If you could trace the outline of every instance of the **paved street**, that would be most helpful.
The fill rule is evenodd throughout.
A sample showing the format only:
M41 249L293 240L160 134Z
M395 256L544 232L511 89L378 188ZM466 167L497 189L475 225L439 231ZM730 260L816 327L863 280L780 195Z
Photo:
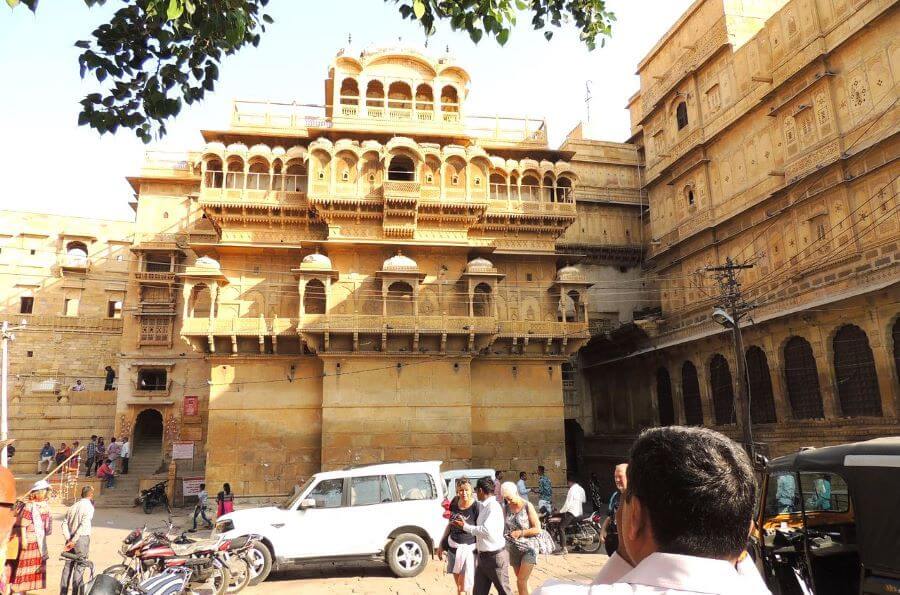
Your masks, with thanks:
M275 575L259 587L248 589L248 593L284 594L313 593L399 594L426 593L439 595L456 593L451 578L441 573L442 564L434 560L422 575L413 579L395 579L385 565L371 563L366 565L325 565ZM134 528L147 523L151 526L163 524L165 517L161 514L146 515L136 509L97 509L94 519L94 529L91 546L91 558L98 572L120 560L117 552L123 538ZM570 554L566 556L542 556L532 576L531 586L535 587L550 577L587 582L607 559L605 555ZM51 555L48 572L48 592L57 592L62 565L58 557L62 544L60 521L66 510L60 506L55 506L53 533L50 539ZM186 511L177 509L174 520L179 526L188 527L190 520Z

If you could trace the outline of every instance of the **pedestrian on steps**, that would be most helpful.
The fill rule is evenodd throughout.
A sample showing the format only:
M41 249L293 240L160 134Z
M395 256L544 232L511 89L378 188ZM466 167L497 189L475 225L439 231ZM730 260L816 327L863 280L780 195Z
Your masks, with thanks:
M110 391L114 390L113 385L116 377L115 370L111 366L107 365L105 368L106 375L105 378L104 391Z
M98 464L97 455L97 435L92 435L88 444L85 449L86 463L86 473L85 477L89 477Z
M120 457L121 457L122 467L121 474L128 474L128 470L130 457L131 446L129 442L129 438L126 436L122 438Z
M118 443L116 437L110 437L110 443L107 449L107 457L111 462L111 466L114 471L118 470L119 460L121 453L121 444Z
M98 473L99 469L106 460L107 456L106 450L106 446L103 438L99 436L96 448L96 465Z

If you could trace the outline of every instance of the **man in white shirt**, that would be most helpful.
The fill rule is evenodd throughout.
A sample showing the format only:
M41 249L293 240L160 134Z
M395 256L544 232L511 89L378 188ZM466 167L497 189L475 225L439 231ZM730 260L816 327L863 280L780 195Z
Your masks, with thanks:
M499 595L512 595L509 584L509 555L506 549L504 512L494 495L494 483L491 478L485 477L478 480L475 491L479 508L476 525L471 525L458 518L452 523L476 537L477 561L475 573L473 595L488 595L492 584L496 588Z
M525 471L521 471L519 475L519 479L517 483L517 489L519 496L527 501L528 499L529 489L527 486L526 481L527 475Z
M672 426L644 431L632 447L626 487L619 510L620 549L610 558L591 586L547 581L533 595L598 595L621 594L710 595L770 595L761 578L744 554L756 496L756 481L749 459L741 447L726 437L709 429Z
M94 510L93 502L94 492L92 486L84 486L81 491L81 498L68 509L62 523L62 531L65 542L64 551L70 551L87 559L89 552L90 540ZM72 561L67 560L63 568L60 591L61 595L67 595L71 584L72 595L83 593L83 574Z
M586 494L584 490L577 482L573 475L568 475L567 482L569 487L564 505L559 512L560 516L559 525L559 538L561 549L559 553L567 553L567 549L566 528L583 515L583 506L586 501Z
M122 438L121 449L120 455L122 463L122 474L128 474L128 470L129 466L131 445L130 446L129 438L126 436Z

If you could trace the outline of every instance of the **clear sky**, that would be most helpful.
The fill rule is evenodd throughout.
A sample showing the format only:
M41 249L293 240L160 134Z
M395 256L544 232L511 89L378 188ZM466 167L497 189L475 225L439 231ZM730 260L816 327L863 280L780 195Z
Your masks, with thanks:
M106 7L90 9L77 0L43 0L34 16L22 6L12 11L0 5L0 169L3 173L0 208L115 219L132 219L131 190L123 177L139 172L145 146L127 130L100 137L90 128L77 126L78 100L94 89L90 81L79 80L75 40L84 39L123 2L111 0ZM469 113L546 117L552 146L557 146L568 131L585 118L585 81L593 81L591 123L597 137L621 142L630 135L626 101L637 89L636 64L689 5L691 0L607 0L618 19L607 47L588 52L573 29L558 30L550 43L530 29L529 19L523 17L504 48L485 37L476 47L467 36L444 27L429 41L429 49L440 55L448 44L457 61L469 71L472 79L467 107ZM217 90L202 103L183 110L177 119L167 124L169 135L151 148L180 150L200 148L200 128L224 128L228 125L232 98L323 103L327 65L352 33L354 48L361 49L370 44L424 43L424 35L417 24L401 19L395 3L378 0L281 0L270 3L268 11L277 21L264 34L259 48L248 47L222 64Z

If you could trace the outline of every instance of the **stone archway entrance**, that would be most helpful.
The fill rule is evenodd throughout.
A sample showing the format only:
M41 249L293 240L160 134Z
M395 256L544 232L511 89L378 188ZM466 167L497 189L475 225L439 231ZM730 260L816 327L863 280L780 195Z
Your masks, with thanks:
M164 427L162 414L157 409L145 409L138 414L135 420L133 433L132 460L131 467L140 473L149 474L155 473L161 464Z

